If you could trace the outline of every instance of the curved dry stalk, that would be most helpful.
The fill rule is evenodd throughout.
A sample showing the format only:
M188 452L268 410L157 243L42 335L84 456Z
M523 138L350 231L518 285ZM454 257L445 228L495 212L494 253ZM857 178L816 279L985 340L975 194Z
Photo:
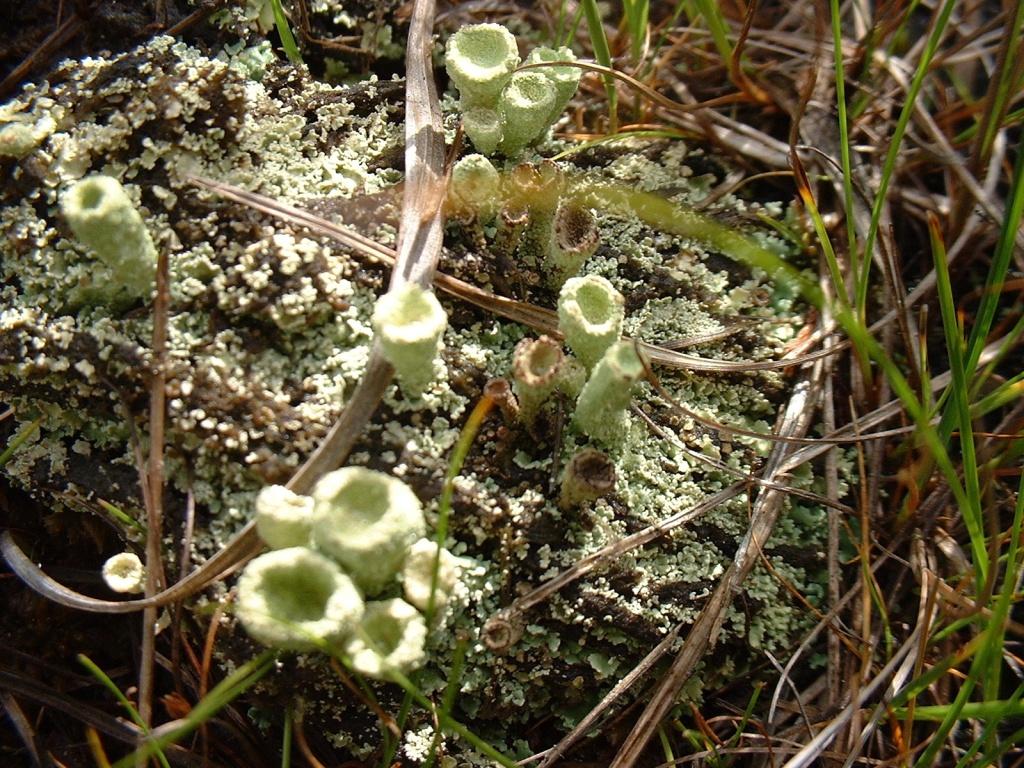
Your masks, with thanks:
M908 659L913 664L913 654L923 630L919 623L889 661L872 680L862 687L855 699L793 757L782 768L806 768L823 755L825 750L842 729L889 680L898 675L903 676L909 671L906 667ZM891 694L895 690L891 688L886 693Z
M64 713L108 736L131 746L146 734L139 727L123 718L112 716L96 708L77 700L71 699L67 694L16 671L0 669L0 686L3 690L25 698L50 709ZM165 754L174 764L191 765L195 764L194 756L186 749L178 745L169 745L163 749Z
M4 690L0 695L0 703L15 731L21 740L32 761L33 768L41 768L44 764L41 758L35 732L32 724L26 716L23 710L14 696Z

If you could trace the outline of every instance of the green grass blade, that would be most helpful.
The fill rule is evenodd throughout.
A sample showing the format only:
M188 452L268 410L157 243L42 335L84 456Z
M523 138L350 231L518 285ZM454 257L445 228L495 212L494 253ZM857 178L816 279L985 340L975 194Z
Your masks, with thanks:
M282 45L287 57L291 63L298 66L303 64L303 60L295 39L292 33L286 17L283 11L280 0L271 0L271 4L276 28L281 39Z
M283 725L281 756L281 768L290 768L291 764L292 739L293 723L293 713L290 706L286 710Z
M1024 702L1019 701L1019 696L1015 699L1003 701L999 700L980 702L969 702L963 705L957 712L958 719L979 719L989 721L995 721L1008 717L1021 717L1024 713ZM917 707L913 714L913 719L918 721L941 722L945 719L953 708L953 705L932 705ZM903 710L897 710L898 716L906 716L907 712Z
M725 67L732 60L733 49L728 37L728 26L720 10L719 4L710 0L694 0L701 15L705 20L717 50Z
M598 63L609 68L614 67L609 44L605 32L599 7L596 0L582 0L581 4L587 23L595 58ZM617 92L614 80L610 75L602 75L609 109L609 133L616 133L618 128L617 103Z
M936 288L950 364L952 396L948 406L954 409L960 433L960 442L963 475L967 505L960 510L969 535L976 571L976 584L979 592L986 582L989 568L987 544L984 525L977 463L969 398L970 382L965 371L964 358L964 342L959 325L946 258L946 251L940 235L938 219L930 215L928 221L936 276Z
M148 735L150 731L137 709L103 670L84 654L78 654L78 660L117 700L127 713L132 722ZM156 749L156 758L164 768L170 768L168 760L161 750Z
M638 64L643 51L644 43L646 39L649 15L649 0L623 0L623 11L627 29L630 37L630 54L633 62Z
M991 155L992 147L1010 101L1017 97L1019 84L1014 82L1016 75L1016 55L1020 47L1012 41L1019 41L1024 27L1024 3L1016 2L1012 21L1004 28L1006 55L1002 57L1001 65L994 79L995 90L991 94L992 98L983 111L981 121L982 133L976 155L984 164Z
M477 404L461 430L450 460L439 502L439 508L435 539L437 546L437 553L434 560L431 581L431 587L425 617L429 627L431 624L435 607L435 594L438 583L441 551L446 544L448 525L454 491L454 483L471 448L476 435L485 418L495 403L491 398L485 395Z
M847 240L853 274L859 274L860 270L858 258L853 185L849 130L846 100L841 13L839 0L830 0L830 10L834 52L834 67L840 154L843 188L843 198ZM845 283L836 283L837 290L842 289L844 301L848 296Z
M464 725L445 712L438 710L426 696L413 684L409 678L397 671L391 671L391 680L405 690L413 700L429 712L434 712L437 716L437 721L442 729L461 738L483 754L506 768L518 768L518 763L505 755L474 733Z
M200 701L191 710L180 726L144 744L140 749L117 762L113 768L128 768L135 765L138 759L146 759L169 745L178 741L198 729L221 709L267 674L273 668L276 657L276 651L269 649L253 659L240 666L217 685Z
M903 138L933 59L944 34L956 0L945 0L942 6L918 64L887 151L878 188L872 208L869 227L864 243L860 272L857 279L857 298L856 303L858 318L861 322L865 322L873 251L889 186L892 181Z
M133 518L125 512L115 505L102 499L97 499L97 503L117 522L125 528L134 530L144 535L147 527L138 520Z
M994 320L1003 285L1010 265L1015 244L1015 237L1020 228L1022 215L1024 211L1024 151L1018 151L1013 176L1008 205L981 301L976 313L976 319L969 338L965 368L969 376L973 374Z
M4 450L0 454L0 469L4 466L17 451L35 432L39 428L45 417L41 416L21 429L10 441Z

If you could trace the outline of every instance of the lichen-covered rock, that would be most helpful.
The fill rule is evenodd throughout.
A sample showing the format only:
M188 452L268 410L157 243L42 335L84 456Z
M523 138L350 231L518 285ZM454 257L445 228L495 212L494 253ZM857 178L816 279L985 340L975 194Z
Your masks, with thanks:
M336 89L271 67L258 83L231 66L168 39L159 40L113 60L70 62L0 110L0 121L32 126L32 142L0 157L0 173L10 180L0 192L0 399L16 409L0 438L43 415L41 430L4 468L5 475L46 502L89 507L98 498L139 506L128 418L143 435L150 373L151 308L143 299L126 306L91 305L72 311L74 294L93 276L94 258L73 239L59 212L60 192L89 173L117 177L143 216L157 249L168 252L171 276L167 424L168 526L174 526L187 489L197 502L196 556L208 556L253 513L258 488L285 481L336 419L366 364L374 303L387 276L332 244L194 187L189 175L213 177L353 222L398 179L402 145L400 88L385 82ZM767 441L723 437L668 408L642 384L633 399L658 429L627 410L618 444L605 450L614 464L614 492L563 510L558 507L560 468L590 442L570 417L579 381L550 393L529 427L486 421L457 481L446 549L460 559L460 575L426 641L426 660L416 679L429 694L444 688L461 638L469 638L454 715L496 742L511 745L525 724L554 715L557 725L573 724L675 625L693 621L731 558L747 524L747 500L741 496L641 550L633 551L568 587L526 615L521 640L502 654L488 648L479 634L486 620L520 594L621 537L689 508L737 479L720 467L753 472L771 448ZM601 243L581 271L605 277L625 299L624 335L665 344L703 335L715 339L687 351L728 361L775 358L798 328L800 308L789 289L700 242L664 233L634 218L605 210L592 212ZM440 489L462 423L489 377L511 377L515 345L537 332L441 297L449 318L437 378L412 402L393 386L348 461L398 476L414 490L434 526ZM589 149L559 164L560 190L616 182L692 204L706 197L718 166L698 151L678 143ZM505 233L471 220L451 224L440 268L505 294L554 309L558 297L528 227ZM811 620L776 578L763 568L755 572L728 615L716 656L686 691L692 697L768 652L784 649ZM782 373L711 374L658 368L663 385L691 410L722 423L767 431L788 388ZM352 751L372 750L380 735L373 717L364 718L316 658L300 657L273 684L304 698L306 718ZM819 589L824 512L801 500L763 552L778 573L813 600ZM743 227L780 252L787 247L746 213L754 206L726 195L705 212ZM542 197L536 216L549 223L556 202ZM429 713L414 713L409 728L429 726ZM385 225L369 233L385 241L394 231ZM475 761L467 746L452 743L466 761Z

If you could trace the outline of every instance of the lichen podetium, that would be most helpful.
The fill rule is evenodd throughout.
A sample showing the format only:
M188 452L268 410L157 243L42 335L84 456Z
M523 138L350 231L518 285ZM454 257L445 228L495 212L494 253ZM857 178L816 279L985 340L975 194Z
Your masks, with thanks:
M0 399L16 408L11 431L45 414L44 425L2 469L8 478L47 504L88 510L99 497L128 509L140 507L124 405L143 429L150 320L144 300L119 305L74 300L93 277L96 257L71 237L58 209L61 193L89 173L117 178L140 211L156 247L170 253L171 287L167 422L170 510L190 491L199 509L193 556L206 558L251 516L259 489L286 480L336 420L366 364L374 302L382 292L387 274L327 240L283 225L189 185L191 173L226 181L324 213L358 214L357 197L374 197L402 179L392 164L401 156L400 85L379 82L336 88L271 64L261 81L165 37L114 59L71 62L0 109L0 120L42 127L25 154L0 156L0 174L11 180L0 192ZM767 453L768 442L721 435L668 410L641 382L632 400L659 429L626 410L615 441L601 447L614 467L615 492L559 509L560 471L589 441L571 419L576 384L551 390L527 427L491 414L455 483L447 547L465 567L428 639L426 664L416 681L429 694L445 685L460 636L470 636L454 716L514 753L525 725L553 715L556 726L570 726L673 627L694 619L747 527L746 499L742 497L571 585L528 614L520 641L503 654L489 650L478 635L486 620L522 592L611 542L689 507L735 481L734 476L699 459L709 455L736 472L752 472ZM774 359L799 326L803 308L790 283L774 283L763 269L737 262L706 241L661 230L626 212L589 210L600 237L580 273L604 277L624 298L623 334L661 345L708 333L714 340L687 351L710 358L738 361ZM436 377L411 394L394 385L348 461L402 478L418 495L432 530L448 459L468 410L489 378L511 377L516 344L540 333L441 296L449 317ZM554 310L560 283L546 280L544 251L557 203L539 196L514 226L463 217L449 224L441 269L495 291ZM567 196L589 209L584 193L611 183L660 195L684 206L699 203L725 174L722 162L685 143L624 144L587 149L553 165ZM691 699L791 642L811 619L768 571L758 569L727 615L715 656L685 690ZM723 423L767 432L788 389L782 372L711 373L662 368L661 382L694 412ZM306 728L319 727L339 745L363 755L378 745L379 733L314 654L288 657L269 687L303 699ZM821 594L823 509L795 501L763 551L774 569L813 601ZM783 259L791 249L752 214L782 216L782 206L745 201L727 193L704 211L710 220L728 222ZM414 712L404 756L416 761L431 714ZM220 655L228 665L250 644L239 629ZM448 746L467 764L487 764L470 747ZM366 234L388 244L395 231L380 222ZM547 179L540 155L529 149L523 157ZM397 694L383 685L378 699L389 708ZM446 98L448 130L457 123L453 100ZM568 146L549 141L538 148L547 156ZM278 700L254 700L254 713ZM517 171L497 163L502 180ZM810 472L793 482L813 487Z

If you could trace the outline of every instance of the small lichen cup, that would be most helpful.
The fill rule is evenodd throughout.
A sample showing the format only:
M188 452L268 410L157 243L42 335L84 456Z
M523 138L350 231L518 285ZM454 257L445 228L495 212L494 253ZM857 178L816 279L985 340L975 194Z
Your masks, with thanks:
M516 40L509 30L499 24L487 23L464 26L449 38L446 49L446 71L458 90L464 107L480 105L492 106L509 80L520 61Z
M556 99L547 123L553 124L568 104L577 89L582 72L577 66L553 66L530 70L544 74L555 88L556 92ZM543 45L532 50L525 60L525 65L563 61L574 62L576 58L570 48L564 46L554 49Z
M414 543L407 556L402 571L403 593L406 601L426 614L429 607L435 562L437 563L437 577L433 608L435 612L441 612L452 593L458 580L459 560L446 549L439 549L435 541L423 538Z
M465 133L479 152L486 155L493 154L501 143L503 133L500 115L496 109L488 107L470 107L463 112L463 127Z
M341 645L355 629L363 614L364 604L361 595L350 577L332 560L305 547L293 547L264 553L250 562L239 579L236 615L251 636L265 645L285 650L312 651L327 645Z
M353 668L365 675L378 679L389 679L393 672L407 673L421 666L425 660L425 648L427 629L423 616L410 604L399 598L368 603L360 625L346 645L345 650L350 658Z
M119 593L140 593L144 591L146 575L145 567L138 556L132 552L123 552L110 557L104 564L102 571L103 578L108 587L112 590Z
M606 278L594 275L568 279L561 289L558 302L559 327L568 345L588 370L593 368L612 344L619 340L624 316L624 299Z
M501 117L502 139L499 148L505 155L512 156L541 137L551 124L550 117L557 103L558 93L551 80L541 73L532 71L516 73L502 92L498 102L498 110Z
M533 425L540 410L557 386L559 373L565 356L559 344L547 336L542 336L538 339L524 339L517 344L513 356L513 377L515 393L518 399L520 419L529 427Z
M434 362L441 345L441 339L447 324L447 315L434 294L413 283L407 283L396 290L390 291L378 299L372 317L372 326L381 344L384 356L393 367L404 392L411 397L419 396L434 380Z
M306 546L310 543L314 503L312 497L296 494L284 486L272 485L263 488L257 496L255 503L255 517L257 532L266 544L273 549L280 549L297 546Z
M93 175L78 181L61 195L61 207L65 218L78 240L92 250L109 271L105 277L110 286L103 287L100 280L96 282L102 292L114 294L122 289L131 297L148 298L155 283L157 253L146 225L121 183L115 178L105 175Z
M481 154L474 153L467 155L456 162L452 168L450 186L450 198L453 209L460 213L468 213L481 222L488 222L494 218L502 202L501 178L497 170L491 162Z
M396 578L413 543L424 536L426 527L422 506L410 488L398 479L384 473L360 467L347 467L327 474L319 480L314 489L313 543L316 548L339 563L367 595L377 595Z
M642 378L645 372L645 366L632 342L620 341L610 347L593 370L578 399L573 418L575 424L584 434L597 441L610 445L617 443L625 433L628 423L625 412L631 400L633 385Z

